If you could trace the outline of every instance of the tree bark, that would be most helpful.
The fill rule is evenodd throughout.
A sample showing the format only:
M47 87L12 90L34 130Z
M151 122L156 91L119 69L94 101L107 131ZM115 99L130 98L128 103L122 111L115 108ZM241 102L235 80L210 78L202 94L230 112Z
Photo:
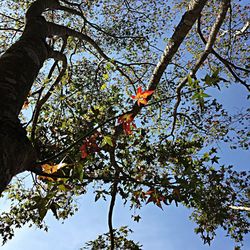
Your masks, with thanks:
M0 58L0 179L0 195L14 176L22 172L31 168L36 159L36 153L31 143L27 137L25 129L23 129L18 116L25 101L34 81L38 74L41 67L48 56L48 48L45 40L48 32L46 20L40 15L43 10L57 4L57 1L38 0L32 4L26 15L26 25L23 33L19 40L10 47Z

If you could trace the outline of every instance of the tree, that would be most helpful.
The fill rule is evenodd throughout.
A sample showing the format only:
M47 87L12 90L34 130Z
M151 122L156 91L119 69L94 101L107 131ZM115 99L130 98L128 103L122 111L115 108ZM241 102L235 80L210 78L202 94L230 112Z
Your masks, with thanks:
M129 230L123 227L120 231L113 229L112 218L115 201L118 195L133 208L139 208L146 203L153 203L160 208L164 205L181 203L193 209L193 218L197 223L197 231L206 243L210 244L217 228L221 227L238 242L243 241L243 235L249 232L248 212L249 208L249 177L246 171L236 172L233 167L220 165L215 143L228 142L232 148L248 149L249 145L246 125L249 115L245 109L235 115L223 108L215 96L209 95L212 89L218 89L223 95L223 87L236 83L249 91L247 80L250 72L247 60L248 47L246 42L249 23L247 19L247 7L237 1L209 1L201 0L168 2L164 0L122 1L97 0L93 1L39 0L34 1L26 0L19 1L9 0L1 3L2 55L0 59L0 105L1 109L0 172L0 192L11 200L11 212L1 214L0 229L4 242L13 236L13 229L29 222L46 229L43 220L50 209L57 219L65 219L77 210L74 198L84 194L91 183L99 183L95 190L96 199L111 197L108 219L109 233L88 244L94 249L95 244L104 244L104 248L116 249L120 247L140 250L140 245L126 239ZM13 177L25 171L30 172L33 177L32 187L25 188L21 176L10 183ZM135 215L134 220L139 221L140 215ZM25 12L25 23L21 20ZM7 49L8 43L13 45Z

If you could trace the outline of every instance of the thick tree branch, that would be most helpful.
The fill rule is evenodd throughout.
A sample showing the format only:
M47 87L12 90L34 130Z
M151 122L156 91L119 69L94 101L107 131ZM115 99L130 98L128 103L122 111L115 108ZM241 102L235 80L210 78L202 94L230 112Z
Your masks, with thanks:
M114 232L112 222L113 212L116 198L117 192L118 183L116 182L114 182L112 187L111 198L109 210L108 215L108 221L110 237L110 249L113 250L115 249L115 243Z
M201 66L207 58L212 49L212 47L216 40L217 35L222 24L226 16L227 11L230 5L230 0L223 0L220 7L220 11L214 24L210 32L209 37L204 50L203 52L200 56L194 67L190 73L188 74L192 77L194 77L196 73ZM173 116L173 122L172 129L170 134L173 135L177 119L177 111L181 101L181 91L188 81L188 77L187 75L177 87L176 91L177 95L177 100L174 107Z
M16 42L1 56L0 61L0 119L1 123L0 144L0 173L1 177L0 188L0 193L5 189L13 176L30 168L35 161L36 157L35 151L26 135L26 131L22 128L18 116L27 97L32 85L48 55L48 48L46 43L47 29L46 20L40 15L43 10L47 8L53 7L56 1L36 0L31 6L27 12L26 17L26 23L24 31L20 39Z
M174 34L173 34L164 50L162 55L159 61L154 70L149 82L148 90L155 90L160 81L163 74L167 67L178 50L183 41L196 21L200 15L207 1L208 0L192 0L189 5L188 11L186 11L181 20L175 29ZM134 117L138 114L144 105L138 106L136 102L131 113L132 113ZM152 95L147 98L147 101L151 99ZM116 134L120 132L120 128L118 128Z
M87 35L69 28L63 26L48 22L48 35L52 36L55 35L62 37L65 36L71 36L79 39L79 40L87 42L89 44L94 47L101 57L113 64L116 70L118 70L121 74L122 75L127 78L130 83L132 84L133 82L127 74L119 67L118 63L122 64L122 63L116 60L114 60L105 54L101 48L99 46L92 38Z
M237 69L243 71L247 73L250 73L250 70L240 67L227 60L221 56L212 48L211 51L211 53L215 56L225 65L228 70L233 76L237 82L239 82L243 85L249 90L250 90L250 86L237 75L237 73L231 68ZM201 26L200 17L198 20L197 31L200 37L204 44L208 43L207 42L203 35L201 31Z
M42 14L46 9L50 9L51 10L56 9L60 7L59 1L57 0L37 0L31 5L26 13L26 19L28 20L34 18L40 17Z

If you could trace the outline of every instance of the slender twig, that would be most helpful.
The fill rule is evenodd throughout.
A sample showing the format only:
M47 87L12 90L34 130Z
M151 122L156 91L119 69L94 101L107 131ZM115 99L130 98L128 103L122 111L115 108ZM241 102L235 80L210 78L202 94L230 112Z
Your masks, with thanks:
M98 25L91 22L84 16L82 10L81 12L81 8L80 11L79 11L75 9L69 8L67 6L63 6L61 5L56 8L59 10L61 10L72 14L81 17L84 21L84 22L96 30L97 30L108 36L112 37L116 39L145 39L145 37L141 36L127 36L129 35L123 36L118 36L114 34L112 34L104 30L99 26ZM79 9L79 4L78 7ZM64 2L66 2L65 0Z
M41 108L47 101L51 95L52 95L53 91L60 82L62 78L66 71L67 67L67 59L65 55L60 52L51 50L49 54L50 57L55 59L56 60L61 60L62 62L62 69L58 76L48 91L38 103L37 102L36 108L34 114L32 127L31 134L31 140L33 141L35 137L35 133L36 127L38 120Z
M212 47L216 40L217 35L222 24L226 16L226 14L230 4L230 0L223 0L221 4L220 11L214 24L210 32L209 37L204 50L202 54L200 56L195 65L189 74L192 77L194 77L196 73L207 58L209 54L211 51ZM188 76L186 76L177 87L176 91L177 95L177 100L174 107L173 114L173 120L172 129L170 134L173 135L175 128L177 120L177 111L181 101L181 91L188 81Z
M249 90L249 85L247 85L245 81L244 81L236 74L232 68L237 69L243 71L247 73L250 73L250 70L249 70L245 68L240 67L227 60L220 55L212 48L211 51L212 54L223 63L231 74L232 74L236 81L240 82L242 84ZM204 44L208 43L207 42L202 33L201 28L201 23L199 18L198 20L197 31L200 37Z
M233 205L229 206L229 207L234 210L238 210L250 212L250 207L238 206L234 206Z
M0 27L0 30L11 31L12 31L21 32L19 33L23 32L23 30L9 27Z
M0 15L4 16L4 17L8 18L17 22L24 23L24 22L19 19L13 17L5 14L4 13L0 13Z
M91 135L98 129L110 122L120 117L122 115L118 115L108 119L92 129L87 132L82 136L78 138L75 142L70 145L55 155L49 158L36 163L38 165L40 165L55 159L63 154L67 152L75 146L79 144L83 139L89 137ZM130 112L132 111L128 111L123 114L131 113Z
M207 132L207 130L202 128L202 127L199 126L194 122L192 120L187 114L181 113L176 113L177 117L178 115L181 116L182 116L186 118L186 120L187 118L189 122L195 127L200 130L203 130L201 131Z

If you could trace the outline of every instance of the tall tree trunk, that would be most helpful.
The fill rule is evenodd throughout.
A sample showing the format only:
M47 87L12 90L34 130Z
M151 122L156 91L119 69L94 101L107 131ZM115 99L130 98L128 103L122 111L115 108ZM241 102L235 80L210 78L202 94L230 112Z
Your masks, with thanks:
M14 176L22 172L31 168L36 159L36 152L26 135L26 131L22 126L18 117L21 109L31 89L32 85L38 74L40 69L47 58L49 49L46 43L46 38L48 35L48 25L45 19L41 14L47 9L54 9L61 5L58 0L35 0L26 13L26 23L24 31L20 39L7 50L0 58L0 195Z
M13 176L30 168L35 161L36 157L35 151L26 135L25 129L23 129L18 116L25 100L38 73L48 55L48 49L45 40L47 33L47 24L44 18L40 16L32 16L26 19L26 26L21 38L4 53L0 59L0 179L0 195L8 184Z

